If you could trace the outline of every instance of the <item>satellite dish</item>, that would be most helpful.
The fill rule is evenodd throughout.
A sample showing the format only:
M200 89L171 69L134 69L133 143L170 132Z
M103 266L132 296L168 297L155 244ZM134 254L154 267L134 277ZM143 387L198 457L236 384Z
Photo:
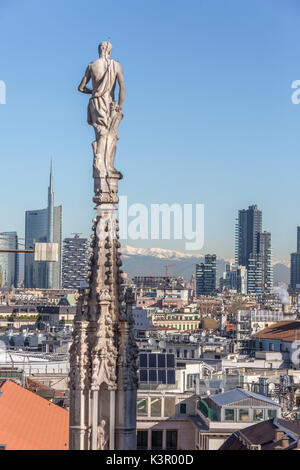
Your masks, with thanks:
M152 346L156 344L156 341L152 338L151 337L148 341L148 344Z
M189 339L191 342L195 342L198 340L194 337L196 336L191 335L189 338Z
M274 391L275 389L275 384L274 383L270 383L269 385L268 383L268 390L270 391Z
M160 341L158 344L158 345L161 349L165 349L166 347L166 342L164 341Z

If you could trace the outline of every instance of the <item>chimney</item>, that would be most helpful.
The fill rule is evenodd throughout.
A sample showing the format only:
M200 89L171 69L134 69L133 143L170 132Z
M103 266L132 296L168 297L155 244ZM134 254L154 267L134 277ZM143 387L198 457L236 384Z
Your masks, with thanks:
M284 314L288 314L289 312L289 305L287 304L282 304L283 315Z
M288 436L286 436L282 439L281 444L282 448L284 449L288 447L289 447L289 440Z
M283 439L285 435L283 431L277 430L275 433L275 441L277 441L277 442L282 440Z

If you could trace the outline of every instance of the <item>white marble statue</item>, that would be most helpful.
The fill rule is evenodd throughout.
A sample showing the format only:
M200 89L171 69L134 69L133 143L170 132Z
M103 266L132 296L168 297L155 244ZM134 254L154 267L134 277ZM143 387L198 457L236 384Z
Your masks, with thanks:
M120 173L114 168L114 161L116 149L117 135L118 127L123 116L122 111L122 107L125 96L125 89L122 69L120 64L116 61L110 58L112 49L112 45L108 42L101 42L99 46L99 58L88 65L84 76L78 88L80 92L92 95L89 101L88 108L88 123L94 127L96 140L93 142L94 160L93 173L94 179L98 179L100 184L100 178L115 177L120 177ZM118 103L115 99L115 90L117 82L119 86ZM92 89L88 88L87 85L90 80L92 81Z

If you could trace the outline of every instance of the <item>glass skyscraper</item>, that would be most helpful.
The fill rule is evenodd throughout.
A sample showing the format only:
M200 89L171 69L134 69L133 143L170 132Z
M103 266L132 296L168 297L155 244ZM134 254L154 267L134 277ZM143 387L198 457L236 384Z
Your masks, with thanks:
M48 190L48 206L46 209L26 211L25 216L25 248L29 250L33 248L35 242L51 242L58 243L59 249L59 262L34 262L34 254L26 254L25 259L24 286L27 288L34 288L57 289L61 288L61 257L62 235L62 206L54 206L53 178L52 173L52 166L51 164L50 175L50 180Z
M291 260L290 279L290 289L294 292L300 292L300 227L297 227L297 252L291 254Z
M19 278L19 257L18 253L0 253L0 287L5 287L9 288L13 286L16 287L18 286ZM18 237L16 232L2 232L0 235L0 250L18 250Z
M198 264L196 266L196 296L203 295L210 295L216 288L216 254L211 255L209 254L205 255L205 259L204 263Z
M273 284L272 258L271 243L271 233L262 231L262 212L258 209L257 205L252 205L246 210L240 210L237 221L236 230L236 248L235 253L236 263L247 268L247 292L255 294L268 293L272 292Z

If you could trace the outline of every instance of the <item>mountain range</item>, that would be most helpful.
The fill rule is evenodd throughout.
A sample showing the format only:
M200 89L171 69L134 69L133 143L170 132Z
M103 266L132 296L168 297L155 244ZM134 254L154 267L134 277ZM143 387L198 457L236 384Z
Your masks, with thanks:
M181 276L186 280L190 280L192 275L195 274L195 265L204 261L204 256L200 254L189 254L174 250L155 248L137 248L126 245L121 248L123 264L123 269L128 275L131 278L135 276L164 276L165 274L167 265L175 265L167 269L170 276ZM290 268L282 263L277 263L273 265L274 281L274 285L283 284L287 285L289 281ZM221 277L225 269L225 264L234 261L220 258L217 258L217 280Z

